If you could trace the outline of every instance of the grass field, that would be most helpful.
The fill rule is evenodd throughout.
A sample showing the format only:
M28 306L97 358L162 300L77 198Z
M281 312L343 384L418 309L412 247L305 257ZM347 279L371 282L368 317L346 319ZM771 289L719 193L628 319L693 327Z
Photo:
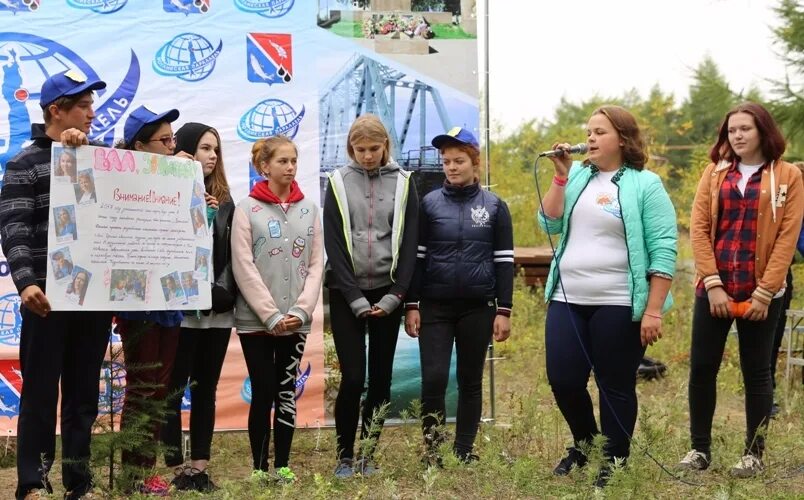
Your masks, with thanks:
M293 485L263 487L250 482L250 455L246 433L222 433L215 436L210 474L222 489L206 498L435 498L439 499L590 498L804 498L804 424L804 394L799 371L792 391L781 386L777 397L783 405L782 413L771 424L767 435L766 473L751 480L732 479L727 472L742 452L744 429L743 392L735 338L729 339L718 383L718 407L714 422L713 466L704 473L686 474L682 479L694 485L684 483L666 474L654 460L671 469L688 449L687 381L692 291L688 272L680 272L673 289L678 305L666 317L664 339L647 352L670 366L666 379L639 384L640 414L629 466L616 471L610 486L599 492L592 487L594 467L588 467L563 478L552 477L551 471L570 442L569 432L554 403L544 370L543 326L545 309L539 292L518 286L515 295L514 329L510 341L498 346L496 354L506 359L496 363L497 422L483 424L476 443L481 462L465 467L448 456L443 469L425 469L421 464L421 435L418 421L411 414L403 425L385 429L377 450L382 473L376 476L343 481L333 478L335 438L333 429L302 429L297 432L290 463L299 478ZM6 456L7 468L0 470L0 491L10 494L15 484L15 469ZM106 470L100 468L95 471L99 490L103 492ZM51 477L61 498L58 466ZM197 498L198 493L176 493L172 498ZM173 476L167 469L159 470L168 480ZM804 269L796 269L801 284ZM124 498L113 491L110 496Z
M435 39L474 39L475 37L467 33L459 26L455 26L451 24L433 24L431 28L435 34ZM350 38L363 38L363 34L362 23L350 21L339 21L331 26L330 30L337 35Z

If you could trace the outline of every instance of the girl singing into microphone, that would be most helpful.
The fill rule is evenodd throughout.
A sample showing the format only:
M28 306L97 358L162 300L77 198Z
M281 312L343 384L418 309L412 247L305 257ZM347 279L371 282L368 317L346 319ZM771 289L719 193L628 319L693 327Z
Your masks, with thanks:
M675 269L677 234L675 211L659 177L644 169L647 158L639 128L633 115L619 106L603 106L594 111L587 124L588 158L582 163L572 161L567 153L551 157L556 172L537 218L541 227L548 233L561 235L545 287L546 299L549 303L545 329L547 374L555 399L573 435L574 444L553 471L557 475L567 475L573 467L583 467L587 462L586 450L598 431L587 383L592 369L600 391L601 430L607 440L603 450L608 462L598 473L596 485L603 487L607 483L614 459L627 459L637 415L636 371L647 345L652 344L662 336L662 315L672 304L669 290ZM552 149L570 149L570 144L555 144Z

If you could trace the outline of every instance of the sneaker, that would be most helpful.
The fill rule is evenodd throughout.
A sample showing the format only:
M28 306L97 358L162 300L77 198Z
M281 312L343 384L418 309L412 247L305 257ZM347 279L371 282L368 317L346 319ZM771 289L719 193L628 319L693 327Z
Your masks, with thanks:
M38 500L48 498L49 494L46 489L32 489L27 492L23 498L26 500Z
M353 464L353 460L350 458L342 458L339 462L335 469L334 474L336 478L341 479L345 479L350 478L354 475Z
M685 457L679 462L678 467L684 470L695 470L702 471L707 469L711 462L711 454L703 452L693 449L685 455Z
M443 460L440 454L435 450L428 450L423 456L421 460L422 464L425 468L436 467L440 469L444 468L443 464Z
M276 481L280 484L291 484L297 480L297 476L289 467L285 466L275 470Z
M780 407L778 403L774 401L771 408L769 416L769 418L774 419L775 419L780 412Z
M192 486L190 476L190 465L183 465L175 468L174 471L174 477L171 481L170 484L177 490L183 491L192 489Z
M459 461L464 464L470 464L475 462L479 462L480 458L478 455L470 452L456 452L456 455Z
M101 495L99 493L95 493L92 489L94 485L90 484L89 485L74 490L66 491L64 495L64 500L93 500L100 499Z
M192 468L189 476L188 489L204 493L209 493L218 490L218 488L210 478L206 470L200 470L196 468Z
M145 495L164 496L168 495L171 485L160 476L156 475L147 478L142 481L138 487L138 492Z
M573 468L582 468L587 464L588 458L581 451L581 450L575 447L567 448L568 453L558 464L553 470L553 474L557 476L565 476L569 474Z
M361 458L356 461L355 466L355 472L360 474L365 477L371 476L380 472L380 470L376 463L372 459L366 458Z
M261 485L268 485L274 481L271 476L268 472L261 470L253 470L250 476L250 480Z
M612 473L611 466L608 464L603 464L597 474L596 478L594 482L594 487L601 489L606 487L611 477Z
M753 477L760 473L764 470L764 466L760 458L753 454L749 453L741 457L741 459L731 469L731 474L736 477L741 478L748 478Z

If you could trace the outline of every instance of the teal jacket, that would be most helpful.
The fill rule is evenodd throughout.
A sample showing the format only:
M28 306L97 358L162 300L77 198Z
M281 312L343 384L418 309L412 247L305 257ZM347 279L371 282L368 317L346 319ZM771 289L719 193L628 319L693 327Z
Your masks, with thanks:
M644 170L640 171L622 166L612 179L618 188L618 199L621 208L629 257L629 289L631 296L633 321L640 321L647 305L650 276L657 274L669 278L674 275L677 253L677 230L675 210L657 174ZM565 189L564 212L562 217L554 219L546 216L540 211L537 216L539 226L549 234L561 234L545 287L545 301L551 300L557 284L558 264L563 254L570 229L570 216L579 197L598 170L595 166L584 166L578 162L574 162ZM672 297L668 294L663 307L663 313L672 306Z

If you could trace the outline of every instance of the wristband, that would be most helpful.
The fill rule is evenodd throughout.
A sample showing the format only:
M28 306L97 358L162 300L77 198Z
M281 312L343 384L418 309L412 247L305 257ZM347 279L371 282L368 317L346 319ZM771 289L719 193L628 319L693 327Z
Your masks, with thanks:
M558 186L561 187L567 186L566 185L568 181L567 178L561 178L557 175L555 175L553 179L553 183Z
M657 315L645 312L643 315L659 319L660 319L661 321L662 317L661 315Z

